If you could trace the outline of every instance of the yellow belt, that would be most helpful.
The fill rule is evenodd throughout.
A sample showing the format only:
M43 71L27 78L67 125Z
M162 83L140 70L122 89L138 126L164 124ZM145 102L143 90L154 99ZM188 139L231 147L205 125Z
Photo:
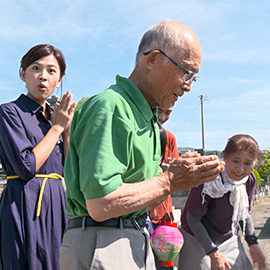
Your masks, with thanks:
M43 180L39 195L37 211L37 215L38 217L40 216L42 200L45 186L46 183L49 178L56 179L62 179L62 176L56 173L52 173L47 175L45 174L36 174L35 177L38 178L44 178L44 180ZM15 176L7 176L7 179L14 179L21 178L17 175L13 175Z

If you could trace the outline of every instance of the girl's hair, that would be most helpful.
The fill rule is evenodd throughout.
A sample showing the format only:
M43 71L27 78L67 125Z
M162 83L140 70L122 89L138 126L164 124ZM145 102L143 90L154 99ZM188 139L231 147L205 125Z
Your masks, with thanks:
M60 69L60 79L64 76L66 68L66 65L64 57L61 51L57 49L51 45L47 44L40 44L33 47L23 56L21 60L21 64L19 73L21 78L22 70L26 70L28 66L29 66L34 62L45 56L53 55L56 59L59 65Z
M165 156L165 152L167 141L167 137L164 129L160 123L158 121L159 131L160 129L160 134L161 150L161 158L160 163L161 165L164 161Z
M242 134L238 134L229 138L228 142L223 152L224 157L225 156L228 155L237 151L247 151L251 153L257 161L260 159L260 154L259 147L257 142L254 138L249 135Z

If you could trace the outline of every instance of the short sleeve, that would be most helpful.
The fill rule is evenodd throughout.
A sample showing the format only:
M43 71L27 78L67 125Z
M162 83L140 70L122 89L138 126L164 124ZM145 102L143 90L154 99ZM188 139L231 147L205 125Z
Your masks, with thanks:
M80 120L77 124L71 141L74 145L77 152L79 163L79 175L81 190L85 199L95 198L105 196L116 189L123 184L121 175L125 173L127 169L130 155L132 140L132 128L129 124L130 120L124 109L115 101L111 101L100 106L99 102L93 102L89 108L86 108L80 116Z

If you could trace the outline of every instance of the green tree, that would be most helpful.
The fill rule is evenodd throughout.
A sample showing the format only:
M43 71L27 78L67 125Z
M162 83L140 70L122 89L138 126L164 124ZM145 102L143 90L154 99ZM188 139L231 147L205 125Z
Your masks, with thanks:
M261 187L261 177L258 171L257 171L254 167L253 172L258 182L258 186Z
M90 97L82 97L78 103L77 104L75 110L76 110Z
M258 170L262 178L267 179L270 177L270 148L263 150L262 156L262 160L258 167Z

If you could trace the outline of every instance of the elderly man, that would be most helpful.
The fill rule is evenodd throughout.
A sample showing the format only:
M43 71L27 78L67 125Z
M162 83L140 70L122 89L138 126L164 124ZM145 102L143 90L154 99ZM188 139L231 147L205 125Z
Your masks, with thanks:
M168 195L175 191L189 188L202 183L215 180L220 172L224 170L224 164L215 156L200 156L196 153L177 158L163 174L159 166L160 155L159 129L157 123L157 107L167 108L173 105L184 93L190 91L192 82L197 80L196 74L199 70L201 61L201 49L197 38L191 30L183 24L173 21L164 21L150 28L144 35L139 46L135 67L129 78L116 77L116 84L111 86L106 90L90 98L76 111L73 121L70 134L70 145L64 171L67 188L68 215L70 219L60 252L60 264L62 270L71 269L98 269L121 270L155 269L155 264L149 241L149 235L145 227L145 220L141 215L148 209L153 208L166 199Z

